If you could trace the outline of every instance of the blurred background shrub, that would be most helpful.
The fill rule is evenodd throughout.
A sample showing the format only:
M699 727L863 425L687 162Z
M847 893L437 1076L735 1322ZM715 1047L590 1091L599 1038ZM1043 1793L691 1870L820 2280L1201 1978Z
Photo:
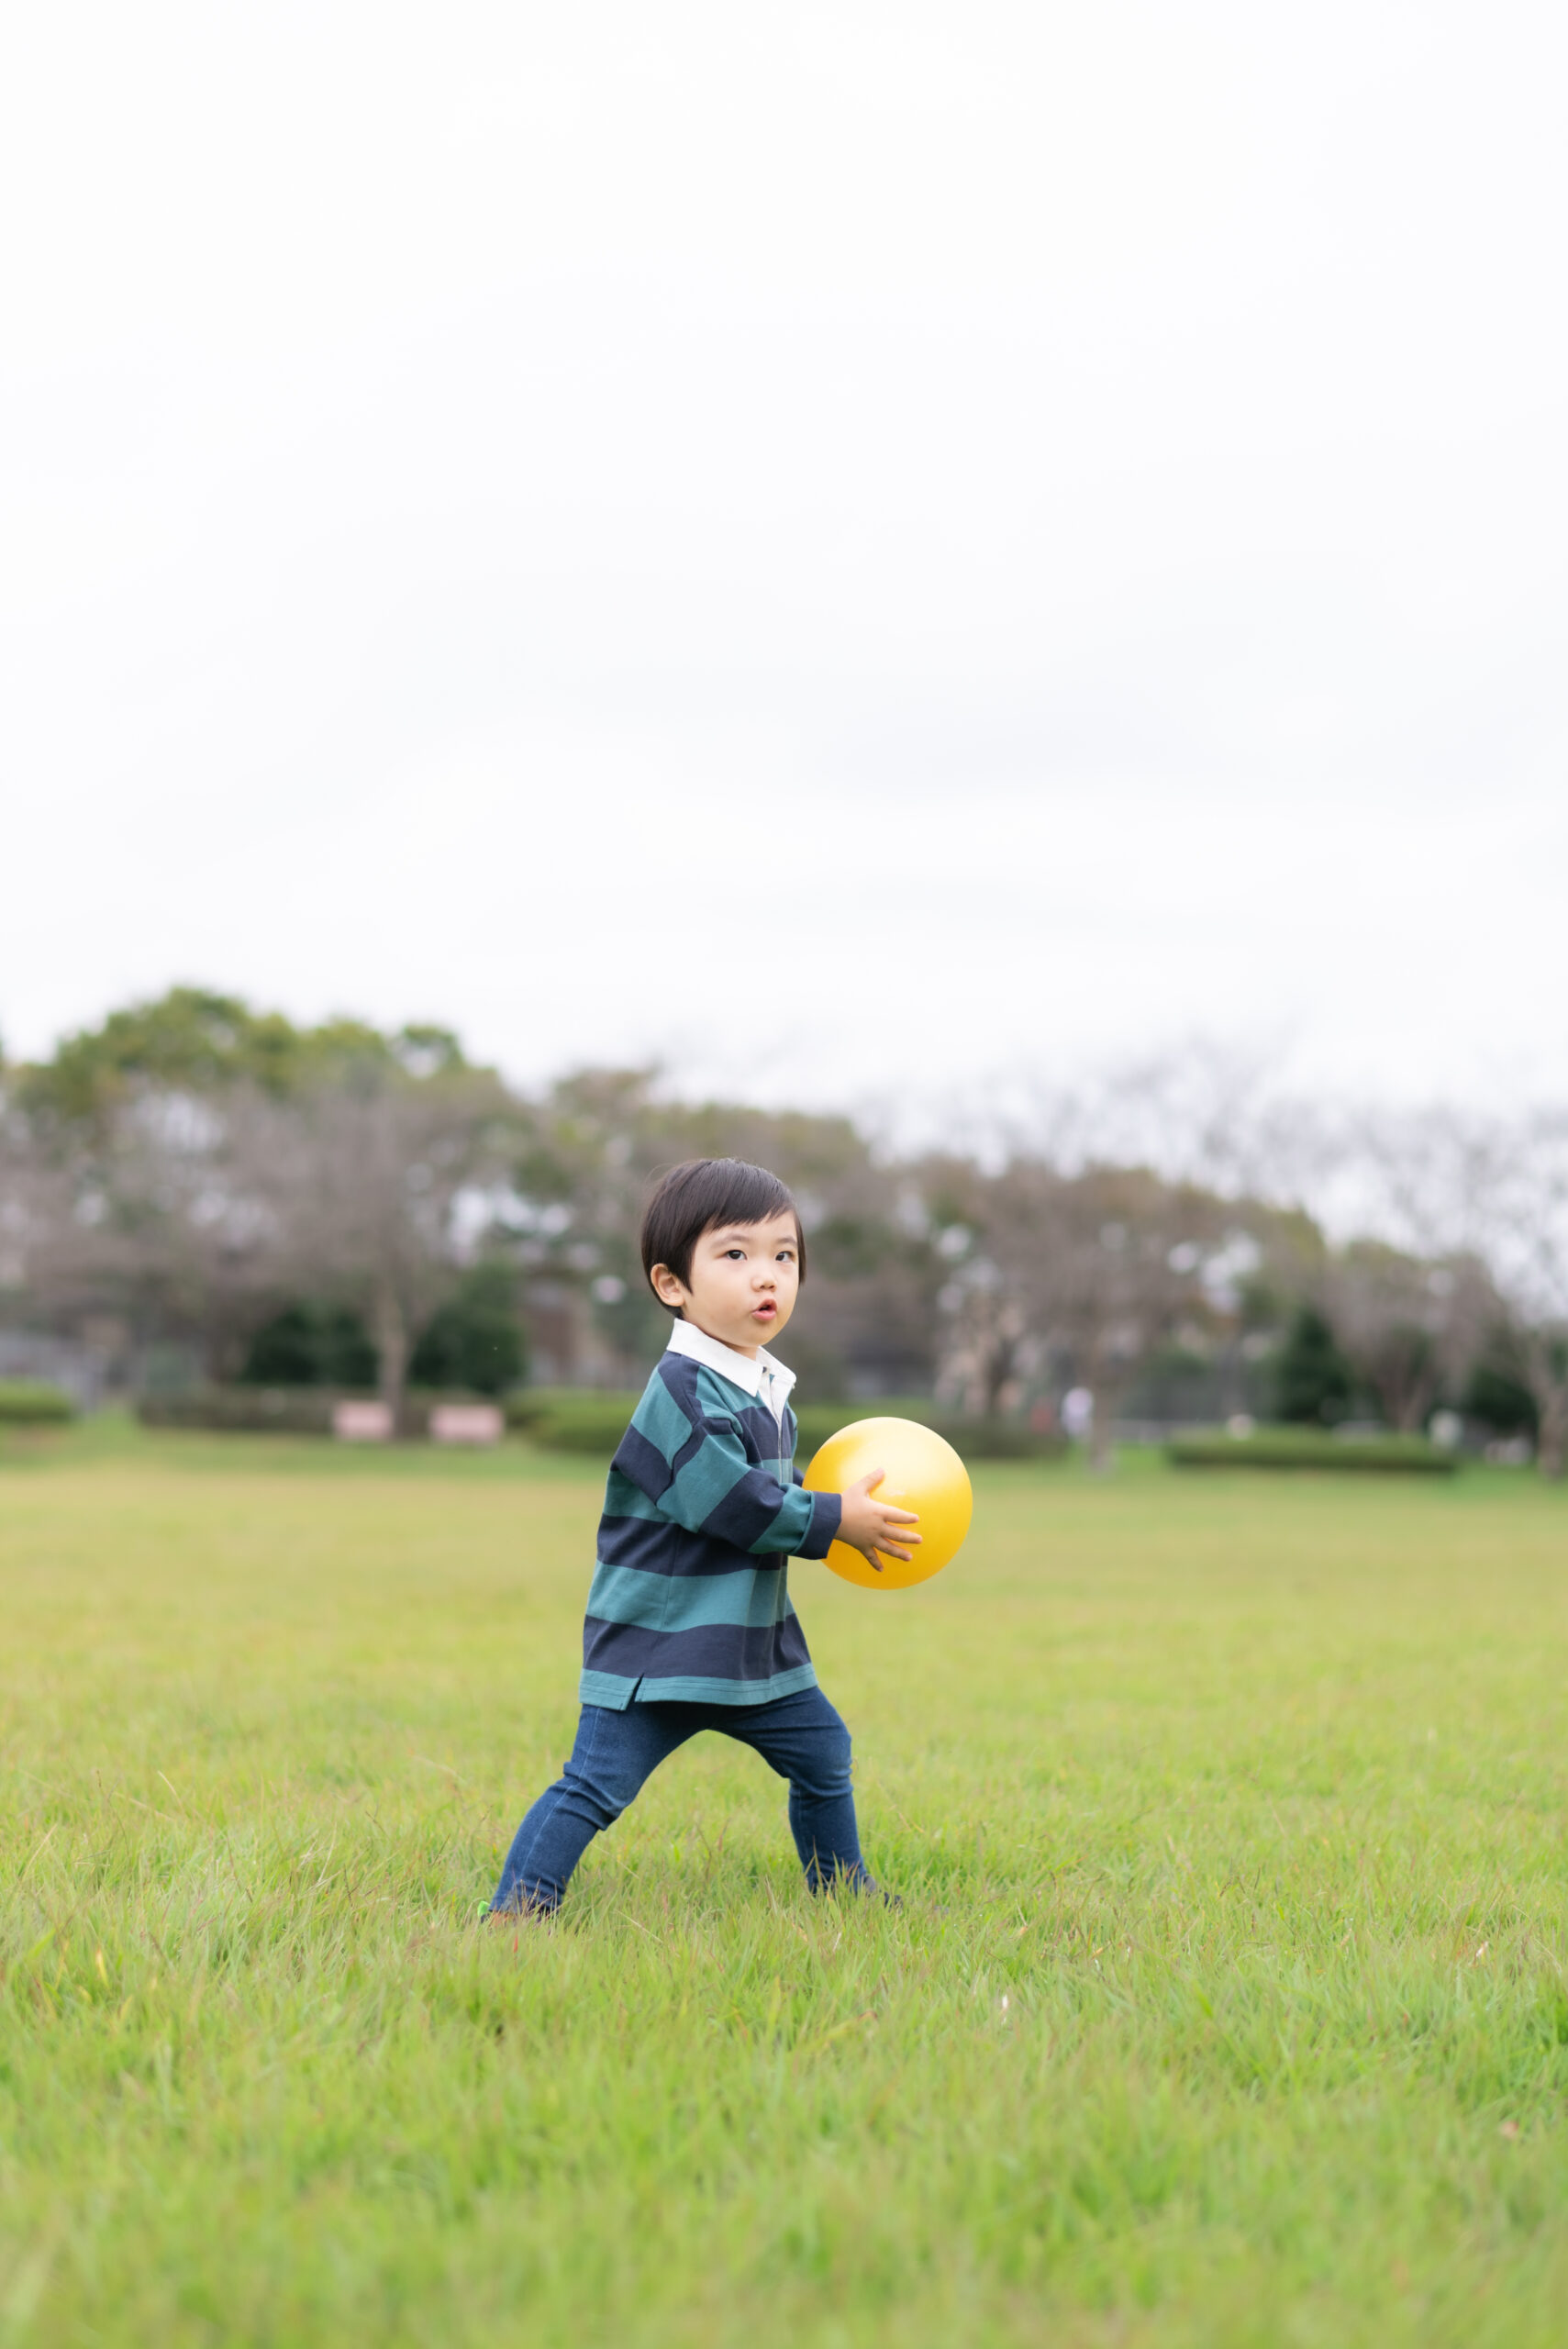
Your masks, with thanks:
M19 1380L10 1381L0 1380L0 1425L23 1426L41 1426L63 1424L74 1417L74 1405L69 1394L58 1387L40 1381Z

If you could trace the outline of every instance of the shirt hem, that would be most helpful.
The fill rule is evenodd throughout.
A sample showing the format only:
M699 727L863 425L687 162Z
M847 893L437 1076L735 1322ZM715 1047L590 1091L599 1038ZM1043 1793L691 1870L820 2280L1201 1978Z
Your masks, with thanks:
M706 1703L746 1707L767 1703L818 1685L814 1664L810 1663L760 1681L740 1681L722 1677L695 1675L643 1676L639 1679L586 1670L580 1676L580 1701L610 1709L625 1710L632 1701Z
M627 1709L638 1690L640 1682L635 1678L584 1669L580 1675L579 1698L582 1703L617 1711Z

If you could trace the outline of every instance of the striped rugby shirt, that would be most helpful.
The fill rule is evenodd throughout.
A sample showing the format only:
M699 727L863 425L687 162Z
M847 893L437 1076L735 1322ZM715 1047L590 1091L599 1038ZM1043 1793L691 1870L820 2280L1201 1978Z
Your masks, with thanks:
M620 1710L635 1700L760 1704L816 1685L816 1673L786 1587L788 1557L822 1558L840 1530L841 1497L804 1492L793 1464L797 1428L787 1400L795 1375L762 1349L753 1360L678 1320L611 1464L584 1631L583 1702Z

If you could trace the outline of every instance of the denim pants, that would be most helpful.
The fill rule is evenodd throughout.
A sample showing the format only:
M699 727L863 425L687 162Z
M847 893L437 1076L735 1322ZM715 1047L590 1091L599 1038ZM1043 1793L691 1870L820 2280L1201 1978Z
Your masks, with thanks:
M653 1770L695 1733L711 1729L752 1747L790 1786L787 1816L807 1882L814 1892L840 1880L873 1889L861 1855L851 1786L851 1733L821 1690L816 1687L755 1706L709 1703L635 1702L621 1711L584 1704L573 1753L560 1779L535 1801L516 1834L491 1906L493 1913L556 1909L580 1856L595 1835L608 1828L632 1800Z

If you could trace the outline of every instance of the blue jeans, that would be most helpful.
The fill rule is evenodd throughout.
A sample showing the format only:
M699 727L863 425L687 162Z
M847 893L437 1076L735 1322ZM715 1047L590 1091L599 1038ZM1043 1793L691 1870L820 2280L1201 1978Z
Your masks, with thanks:
M807 1882L814 1893L838 1881L874 1890L860 1853L851 1781L851 1737L845 1724L818 1687L755 1706L706 1703L634 1703L621 1711L584 1704L572 1755L561 1778L534 1803L516 1834L491 1906L493 1913L556 1909L579 1858L594 1836L613 1824L659 1764L703 1730L714 1730L752 1747L790 1786L787 1816Z

